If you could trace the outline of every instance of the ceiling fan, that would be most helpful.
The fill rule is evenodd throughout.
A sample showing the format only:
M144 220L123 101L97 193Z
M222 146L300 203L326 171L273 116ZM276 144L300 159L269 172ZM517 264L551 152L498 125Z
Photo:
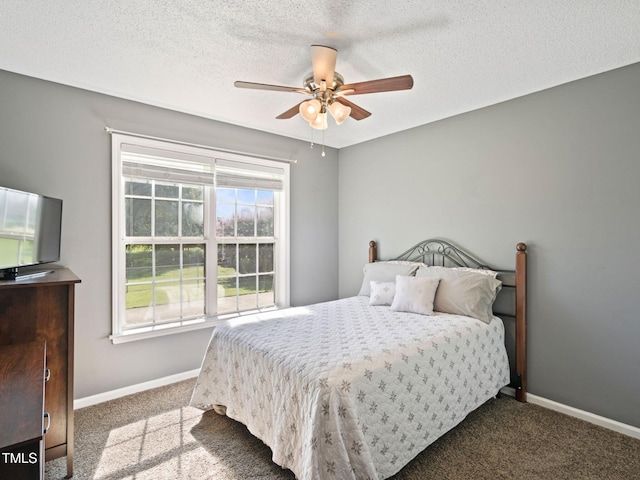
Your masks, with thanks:
M343 97L350 95L364 94L411 89L413 85L413 79L410 75L406 75L348 84L344 84L344 79L335 69L337 54L337 50L331 47L319 45L311 45L312 72L305 79L301 88L240 81L234 82L235 87L253 89L300 93L312 97L294 106L276 117L278 119L289 119L299 113L313 128L323 130L327 128L327 111L332 116L338 125L342 124L349 116L356 120L361 120L368 117L372 114Z

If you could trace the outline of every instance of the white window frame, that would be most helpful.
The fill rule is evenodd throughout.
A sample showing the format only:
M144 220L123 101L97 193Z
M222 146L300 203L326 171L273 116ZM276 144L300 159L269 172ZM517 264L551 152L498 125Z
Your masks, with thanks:
M275 294L276 308L287 308L290 304L290 193L289 181L290 167L288 163L230 153L181 143L114 133L112 137L112 333L109 338L115 344L205 328L211 328L221 321L237 316L255 313L259 309L230 314L217 315L217 253L215 195L215 187L205 187L205 218L204 233L206 272L206 314L200 318L189 319L125 329L124 324L126 316L125 293L126 278L125 239L126 218L124 210L125 197L124 190L122 153L124 144L143 148L169 151L178 158L196 159L200 163L206 163L215 169L216 162L223 165L246 165L258 169L277 169L283 172L283 188L274 204L274 215L276 220L274 226L275 249L274 254L276 283Z

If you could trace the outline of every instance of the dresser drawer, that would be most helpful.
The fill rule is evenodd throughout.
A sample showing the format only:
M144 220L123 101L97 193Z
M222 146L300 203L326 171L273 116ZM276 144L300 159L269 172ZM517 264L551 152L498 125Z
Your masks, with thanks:
M0 426L0 478L25 479L42 478L44 461L43 454L43 438L50 419L48 413L44 412L45 383L47 375L45 360L46 344L39 342L31 342L0 347Z

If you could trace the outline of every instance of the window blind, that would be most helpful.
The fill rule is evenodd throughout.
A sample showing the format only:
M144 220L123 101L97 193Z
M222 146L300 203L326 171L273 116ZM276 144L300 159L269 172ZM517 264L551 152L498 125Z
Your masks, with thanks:
M284 177L285 171L281 168L257 164L253 164L223 159L216 159L215 180L216 187L251 189L279 191L282 191L284 187Z
M202 156L198 155L144 146L123 143L121 147L122 151L122 176L142 179L178 183L215 186L217 187L282 191L284 186L285 169L275 166Z
M214 159L195 155L135 145L122 144L122 170L123 176L143 179L177 183L203 185L214 185Z
M123 176L143 179L160 181L172 183L176 183L202 185L214 185L214 176L212 172L201 172L178 168L167 167L133 161L123 161Z

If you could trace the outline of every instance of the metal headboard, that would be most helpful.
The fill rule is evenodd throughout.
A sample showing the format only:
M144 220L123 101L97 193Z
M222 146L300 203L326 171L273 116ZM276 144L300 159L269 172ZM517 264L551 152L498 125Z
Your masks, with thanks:
M483 269L491 269L489 267L463 250L444 240L436 239L428 239L417 244L393 260L406 261L414 261L423 263L434 266L445 266L449 267L453 266Z
M417 244L392 260L420 262L430 266L463 267L492 270L498 272L497 279L502 282L502 288L494 302L493 309L494 314L502 318L505 325L505 343L510 360L511 370L511 386L515 388L517 400L526 401L526 244L518 243L516 247L516 255L515 270L504 270L492 268L460 248L445 240L439 239L428 239ZM377 246L375 241L370 241L369 246L369 262L375 262L377 258Z
M493 307L494 312L497 316L515 318L516 314L515 286L516 288L515 270L500 270L490 266L460 248L445 240L439 239L427 239L415 245L394 259L396 261L409 261L420 262L430 266L459 267L465 267L477 269L490 270L498 272L497 278L501 281L503 286Z

